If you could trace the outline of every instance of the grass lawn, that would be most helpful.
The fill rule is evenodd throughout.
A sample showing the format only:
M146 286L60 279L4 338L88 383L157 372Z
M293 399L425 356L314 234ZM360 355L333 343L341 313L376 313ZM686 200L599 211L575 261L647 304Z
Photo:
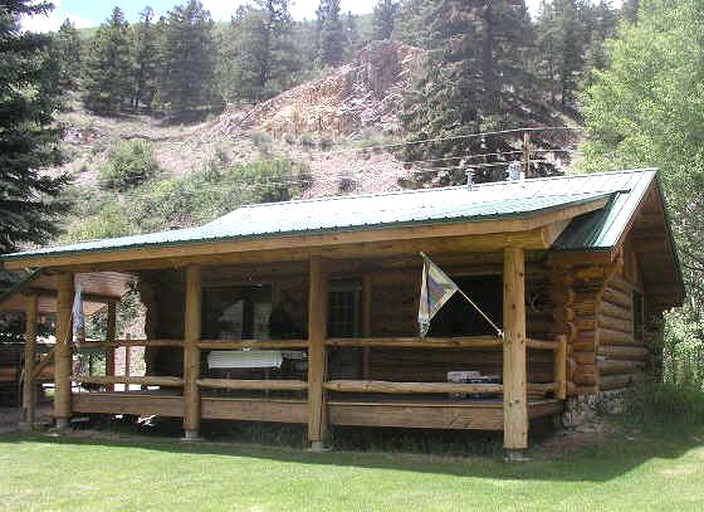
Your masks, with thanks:
M298 450L248 445L208 443L185 444L177 440L139 436L88 437L79 434L61 438L35 434L0 437L0 502L3 510L220 510L285 511L292 510L333 511L497 510L580 511L704 510L704 436L612 437L570 453L548 455L534 449L528 462L508 465L496 457L459 458L391 453L335 452L313 454Z

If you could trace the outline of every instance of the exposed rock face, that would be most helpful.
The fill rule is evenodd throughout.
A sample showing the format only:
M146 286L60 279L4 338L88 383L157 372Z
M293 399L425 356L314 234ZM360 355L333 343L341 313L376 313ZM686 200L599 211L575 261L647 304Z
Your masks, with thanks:
M275 136L298 136L303 134L352 137L366 130L377 133L396 133L399 129L397 114L401 109L403 92L409 88L420 66L423 53L420 49L392 41L376 41L360 51L355 60L334 70L325 77L303 84L262 103L245 112L225 113L221 120L221 128L227 135L237 135L247 130L258 129L266 131Z

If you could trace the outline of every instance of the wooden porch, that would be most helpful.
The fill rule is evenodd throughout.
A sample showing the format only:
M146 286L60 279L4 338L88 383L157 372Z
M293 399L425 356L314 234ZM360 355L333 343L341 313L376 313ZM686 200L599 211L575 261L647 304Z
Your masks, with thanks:
M526 334L525 288L525 258L523 249L509 248L503 253L503 339L493 336L474 336L431 338L403 337L356 337L334 338L328 336L328 291L330 262L314 255L308 259L308 292L307 339L268 340L202 339L203 266L188 264L185 268L183 339L115 340L116 302L109 301L106 340L69 346L74 279L70 272L60 273L57 299L57 343L55 351L55 414L58 428L66 427L73 414L101 413L105 414L156 415L183 419L185 439L198 439L201 419L236 420L307 424L309 441L314 449L323 448L328 425L445 429L503 430L506 449L519 450L527 447L530 419L560 413L567 388L567 344L564 335L552 340L528 339ZM378 379L369 377L369 355L372 350L402 350L406 351L453 350L466 354L492 354L500 363L501 383L465 383ZM307 368L306 378L216 378L202 374L202 355L211 351L242 351L293 350L305 353ZM183 358L183 375L115 375L114 354L120 347L164 348L179 352ZM329 352L341 349L357 350L364 360L363 378L338 378L327 368ZM72 374L72 351L104 351L107 361L106 376ZM550 379L529 383L528 356L532 353L546 354L553 361ZM27 332L30 343L33 335L31 309L37 301L28 299ZM126 392L114 391L122 383ZM128 391L137 385L143 391ZM370 308L371 301L366 299L365 308ZM366 324L363 332L371 332Z

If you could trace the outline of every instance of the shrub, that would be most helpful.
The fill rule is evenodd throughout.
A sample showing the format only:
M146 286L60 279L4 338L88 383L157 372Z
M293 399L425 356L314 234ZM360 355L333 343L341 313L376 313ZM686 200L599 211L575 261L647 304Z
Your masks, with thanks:
M159 172L152 144L143 140L132 140L117 143L111 150L108 163L99 171L99 183L102 188L124 192L154 177Z
M227 170L217 170L207 165L200 171L182 178L170 178L146 184L135 195L131 212L134 224L138 225L141 231L151 231L168 228L199 224L229 212L244 204L290 200L312 184L307 164L290 160L279 160L263 160L237 164Z
M130 234L133 229L126 214L117 202L102 203L99 211L91 216L84 219L80 225L70 231L64 239L65 243L87 240L91 240L121 236Z
M311 149L315 146L315 142L313 138L310 134L304 133L299 138L299 144L303 147L307 149Z
M673 383L650 380L633 386L625 394L623 418L626 425L652 431L666 430L669 432L686 431L704 426L704 395L699 388L689 385L678 385Z

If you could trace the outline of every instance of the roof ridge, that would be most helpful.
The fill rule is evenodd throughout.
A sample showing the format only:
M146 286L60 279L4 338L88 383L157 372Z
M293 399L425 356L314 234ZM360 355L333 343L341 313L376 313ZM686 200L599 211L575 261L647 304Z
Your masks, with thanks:
M264 203L250 203L239 207L211 221L214 222L238 210L244 209L270 207L284 203L287 204L301 204L348 200L353 199L402 195L410 195L434 192L465 189L467 185L450 186L387 191L355 195L329 196ZM651 171L657 172L657 168L638 168L636 169L630 169L614 171L607 171L596 173L585 173L546 177L532 178L520 181L500 181L480 183L474 185L476 189L515 185L527 182L539 182L546 181L585 178L617 174L630 174ZM543 195L534 197L548 197Z

